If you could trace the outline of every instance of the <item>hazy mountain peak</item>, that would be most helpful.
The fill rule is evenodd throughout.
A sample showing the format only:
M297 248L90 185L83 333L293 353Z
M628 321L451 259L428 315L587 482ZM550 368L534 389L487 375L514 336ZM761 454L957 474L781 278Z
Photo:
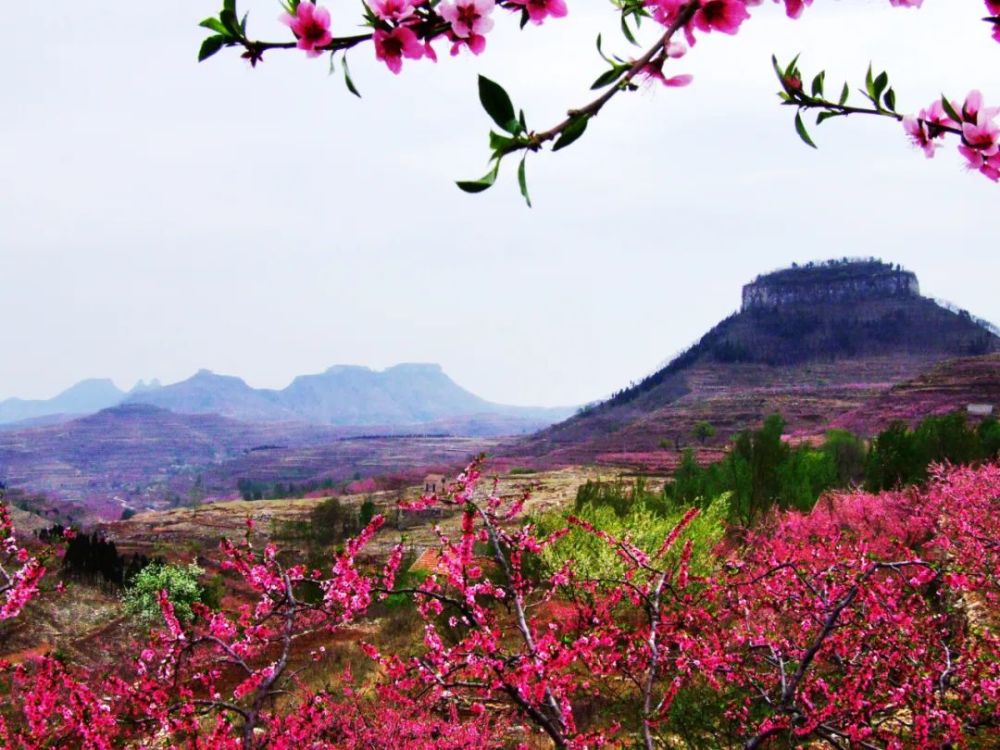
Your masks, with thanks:
M55 397L57 399L81 395L100 394L104 395L111 394L116 394L120 397L124 393L108 378L89 378L80 381L63 391Z
M408 372L419 373L443 373L443 369L441 365L437 363L428 363L411 362L407 363L400 363L387 368L382 372L404 373Z
M0 402L0 423L14 422L59 414L82 414L91 413L119 403L125 395L109 378L89 378L77 383L50 399L28 400L13 398Z
M160 380L158 378L154 378L147 382L140 379L129 392L129 395L158 389L162 387Z
M336 375L336 374L356 372L357 373L369 373L374 371L370 368L362 365L344 364L336 364L327 368L322 374ZM311 377L306 375L304 376L297 376L300 377Z

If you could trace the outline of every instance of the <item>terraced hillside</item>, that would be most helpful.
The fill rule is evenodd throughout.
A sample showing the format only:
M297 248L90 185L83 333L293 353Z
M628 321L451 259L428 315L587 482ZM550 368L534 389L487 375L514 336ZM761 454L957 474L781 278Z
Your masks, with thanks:
M162 509L211 497L235 496L240 478L266 482L348 481L359 474L365 477L407 471L414 481L430 468L459 467L471 456L495 447L497 440L485 438L420 437L380 430L378 435L368 434L365 428L342 428L298 423L254 424L212 415L183 415L148 405L127 404L63 424L18 431L0 432L0 477L10 485L45 494L51 505L78 522L117 519L124 509Z
M983 357L956 359L936 366L916 378L893 387L862 407L850 411L832 420L832 426L848 429L863 435L872 435L885 428L890 422L898 420L913 425L925 416L972 408L975 416L991 411L993 416L1000 416L1000 355L988 355Z

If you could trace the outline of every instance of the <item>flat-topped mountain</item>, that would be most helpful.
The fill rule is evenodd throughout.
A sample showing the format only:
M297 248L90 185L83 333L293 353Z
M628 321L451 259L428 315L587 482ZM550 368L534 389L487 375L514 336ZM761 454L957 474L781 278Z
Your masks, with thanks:
M879 260L842 260L794 267L761 276L743 288L742 309L716 325L695 344L663 368L571 418L520 442L519 455L547 457L553 461L588 461L603 456L612 461L614 454L660 450L661 441L680 445L690 441L693 424L705 419L717 427L715 442L724 443L734 431L758 424L769 412L782 411L793 430L821 431L834 415L856 409L894 385L915 377L935 364L958 357L982 356L1000 351L1000 339L991 325L921 295L915 274Z
M801 266L797 265L759 276L752 282L743 287L742 308L744 312L755 309L773 309L790 305L809 304L890 298L914 298L920 295L919 284L915 274L900 267L873 259L863 260L846 260Z
M920 294L916 275L900 267L874 260L844 260L793 267L761 276L743 288L741 311L718 324L681 358L687 360L784 365L812 362L826 362L870 356L891 356L939 359L949 357L982 355L998 350L999 340L989 326L973 318L968 312L952 310Z

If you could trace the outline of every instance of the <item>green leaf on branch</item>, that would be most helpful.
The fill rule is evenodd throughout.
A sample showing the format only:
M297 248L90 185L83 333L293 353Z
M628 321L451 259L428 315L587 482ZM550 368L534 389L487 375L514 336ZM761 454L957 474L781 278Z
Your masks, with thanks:
M611 59L608 58L603 51L602 46L602 35L598 34L596 41L597 50L600 56L608 63L612 63Z
M484 109L499 127L508 132L515 135L520 132L520 124L516 118L514 108L509 96L502 86L481 75L478 78L479 98Z
M470 181L460 181L456 182L457 186L462 190L469 193L477 193L482 192L492 187L496 180L498 173L501 160L497 159L493 169L488 173L478 180Z
M888 77L886 73L882 71L875 79L873 83L873 93L872 95L875 102L876 106L880 106L880 101L888 83Z
M778 62L778 61L775 55L772 55L771 59L774 70L779 81L783 79L784 73Z
M828 111L822 111L817 114L816 124L818 125L828 119L835 117L842 116L842 113L838 112Z
M613 66L613 67L601 74L592 84L590 88L593 90L599 89L607 86L618 80L624 71L624 68L617 66Z
M532 206L527 186L525 166L527 153L525 154L520 163L518 169L518 182L521 194L525 200L529 208Z
M342 60L344 71L344 78L345 84L349 92L361 99L361 95L356 87L350 74L346 53L345 53Z
M812 140L802 120L800 112L797 112L795 118L795 125L796 131L801 139L808 145L813 148L818 148Z
M207 18L199 23L199 26L214 31L218 34L228 36L228 31L218 18L210 17L212 18Z
M239 21L234 11L225 8L220 15L220 21L230 35L235 38L239 38L241 35L241 30Z
M557 151L568 146L583 135L586 129L588 123L589 117L585 115L578 115L570 120L570 122L556 141L551 150Z
M890 87L886 92L883 98L884 103L886 108L891 112L895 112L896 108L896 98L894 90Z
M796 54L795 56L785 69L783 78L788 78L792 76L796 71L796 65L799 58L801 54Z
M635 38L627 22L626 16L622 14L621 19L621 28L622 32L625 37L630 43L634 45L639 45Z
M496 156L502 156L511 151L516 149L517 139L499 134L491 130L489 140L490 148Z
M849 86L847 82L845 82L839 99L839 103L841 106L845 104L849 97L850 91Z
M198 57L198 63L206 60L215 54L225 46L229 40L228 36L218 35L206 38L203 42L199 50Z
M822 71L814 77L811 87L811 92L813 97L821 97L823 93L825 77L825 71Z
M963 123L963 118L957 111L943 93L941 99L942 103L942 107L951 119L958 123Z

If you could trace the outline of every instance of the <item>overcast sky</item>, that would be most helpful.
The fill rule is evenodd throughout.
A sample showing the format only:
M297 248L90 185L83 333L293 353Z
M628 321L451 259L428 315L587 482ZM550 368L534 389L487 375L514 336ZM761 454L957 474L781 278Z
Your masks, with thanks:
M885 0L821 0L794 23L775 5L760 6L737 37L706 37L675 69L696 75L689 89L650 88L612 103L574 147L527 162L535 209L523 207L509 166L493 191L474 197L459 192L451 181L484 173L488 122L477 101L475 78L479 71L503 83L536 129L549 128L566 108L587 102L589 82L602 70L592 40L603 29L606 47L630 54L605 0L571 0L568 19L521 32L503 11L483 56L450 58L442 44L439 64L408 62L395 78L363 47L351 55L352 73L365 98L356 100L319 60L298 53L271 53L255 71L230 50L198 66L199 19L217 12L216 0L145 3L58 2L7 4L0 67L0 396L48 397L83 377L107 376L126 389L140 378L183 379L201 367L242 376L253 386L283 387L292 377L342 362L382 367L403 361L436 361L463 386L491 400L522 404L571 404L593 400L650 371L738 306L740 287L758 273L796 261L872 253L916 271L924 291L1000 323L999 186L966 172L952 148L926 162L891 121L834 121L813 132L820 151L808 150L794 135L791 112L778 106L768 56L801 53L805 72L828 68L828 80L861 82L869 59L890 71L902 110L915 110L945 91L958 98L974 85L1000 103L1000 48L988 38L981 0L928 0L921 11L890 8ZM258 36L285 38L275 1L241 1ZM352 34L360 3L330 0L335 32Z

